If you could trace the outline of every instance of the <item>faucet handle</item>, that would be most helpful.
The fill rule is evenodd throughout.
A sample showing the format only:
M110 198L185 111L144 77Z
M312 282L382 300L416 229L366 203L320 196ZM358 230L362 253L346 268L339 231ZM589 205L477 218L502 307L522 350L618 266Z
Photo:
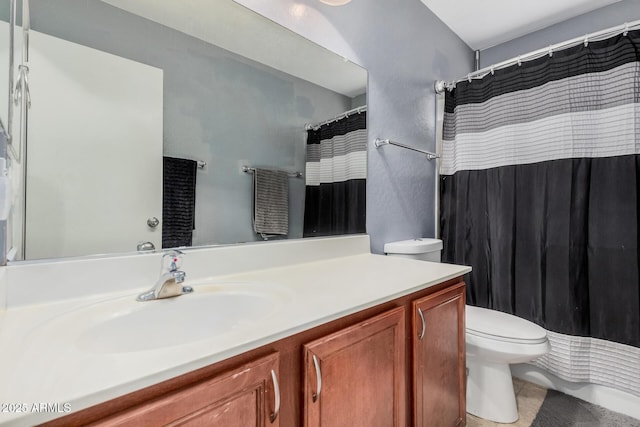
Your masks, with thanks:
M165 253L162 258L162 271L167 271L174 272L178 270L181 266L183 257L182 258L183 252L176 250L172 250Z
M175 272L174 273L174 277L175 279L178 284L182 283L185 281L186 273L183 271L177 271Z

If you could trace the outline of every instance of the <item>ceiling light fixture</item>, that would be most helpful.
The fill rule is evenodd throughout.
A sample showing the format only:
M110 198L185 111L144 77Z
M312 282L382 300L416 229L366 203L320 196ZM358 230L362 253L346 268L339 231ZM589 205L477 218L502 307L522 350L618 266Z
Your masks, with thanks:
M344 5L350 2L352 0L319 0L323 3L333 6L339 6Z

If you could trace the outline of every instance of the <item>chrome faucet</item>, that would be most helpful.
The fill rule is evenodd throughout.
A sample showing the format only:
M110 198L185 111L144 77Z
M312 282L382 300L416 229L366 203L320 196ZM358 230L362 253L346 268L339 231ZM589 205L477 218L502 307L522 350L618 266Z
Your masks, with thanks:
M147 301L173 297L193 292L193 288L188 286L182 286L186 275L184 271L179 270L182 260L182 252L177 250L173 250L164 254L162 258L161 269L161 275L154 285L152 289L137 296L137 301Z

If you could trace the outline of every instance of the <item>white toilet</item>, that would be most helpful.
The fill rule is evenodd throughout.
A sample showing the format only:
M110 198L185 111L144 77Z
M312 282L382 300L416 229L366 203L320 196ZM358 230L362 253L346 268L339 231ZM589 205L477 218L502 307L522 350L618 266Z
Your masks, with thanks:
M518 419L518 415L515 396L509 364L528 362L547 353L550 347L545 330L536 324L516 316L494 310L470 306L466 306L466 350L468 374L467 381L467 412L478 417L500 423L512 423ZM424 238L387 243L383 248L387 255L398 256L412 259L439 262L443 243L439 239Z

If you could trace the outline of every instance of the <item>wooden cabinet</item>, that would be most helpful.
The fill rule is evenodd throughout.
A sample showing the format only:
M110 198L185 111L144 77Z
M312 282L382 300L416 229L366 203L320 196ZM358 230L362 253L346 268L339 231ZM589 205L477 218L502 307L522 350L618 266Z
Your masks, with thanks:
M315 427L334 427L344 426L381 427L402 426L405 422L405 308L400 307L304 345L304 426Z
M414 339L413 352L414 422L415 427L449 427L465 425L465 381L466 377L465 356L465 289L463 283L456 286L446 289L416 300L412 304L412 331Z
M464 282L456 278L315 327L177 377L48 422L47 427L78 425L123 426L235 426L331 427L335 426L390 427L449 426L464 425L465 413ZM278 405L276 395L280 395L280 411L272 424L271 417ZM279 393L275 393L274 376L279 384Z
M195 385L168 394L155 400L150 401L121 413L96 422L93 426L189 426L252 427L279 426L278 410L280 397L277 382L279 370L279 357L276 353L221 374Z

